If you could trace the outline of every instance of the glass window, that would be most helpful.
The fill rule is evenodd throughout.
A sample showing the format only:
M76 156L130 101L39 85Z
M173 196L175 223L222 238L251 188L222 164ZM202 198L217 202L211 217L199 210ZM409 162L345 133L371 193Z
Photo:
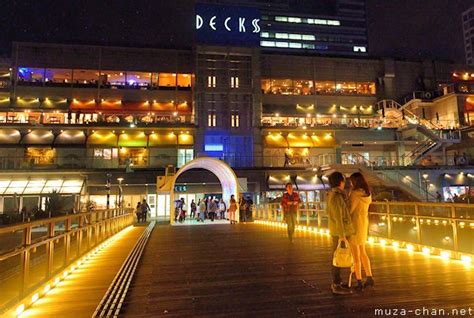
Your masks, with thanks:
M191 87L191 75L189 74L178 74L178 87Z
M28 82L39 83L43 82L44 73L44 69L40 68L20 67L18 69L18 80L21 82Z
M266 47L275 47L275 42L273 41L261 41L261 46Z
M288 39L288 34L286 33L276 33L275 36L275 38L280 39Z
M289 17L288 20L288 22L293 23L302 23L302 19L298 17Z
M290 48L302 48L302 44L301 43L291 42L289 45Z
M335 92L335 82L331 81L319 81L315 83L315 89L317 94L334 94Z
M126 74L126 80L127 86L137 88L146 88L150 86L152 73L146 72L133 72L127 71Z
M72 70L70 69L46 69L45 72L45 82L63 84L70 84L72 80Z
M292 95L293 93L293 83L291 79L275 79L271 80L271 93L273 94Z
M183 166L184 165L188 162L192 160L193 160L194 152L194 150L192 149L178 149L178 155L177 166L178 168Z
M340 21L336 20L327 20L327 24L329 25L338 26L340 25Z
M302 35L302 39L305 40L309 40L313 41L315 40L315 36L313 35Z
M261 81L261 85L262 93L266 94L270 94L271 92L271 80L269 79L262 79Z
M270 36L269 32L261 32L261 37L265 38L269 38Z
M362 83L357 83L357 94L361 94L372 95L376 94L376 90L375 83L373 82L360 82Z
M282 16L275 16L275 21L280 22L288 22L288 17Z
M302 35L300 34L289 34L289 39L300 40L302 39Z
M276 42L276 47L284 48L288 48L289 47L289 43L287 42Z
M303 43L303 48L306 49L315 49L315 45L313 44L309 44Z
M121 87L126 85L126 77L125 72L121 71L101 71L100 78L100 85L103 87Z
M75 86L97 86L97 83L99 78L99 74L97 70L73 70L73 82Z
M357 93L356 84L355 82L337 82L336 85L336 92L343 94L355 94Z
M294 94L297 95L312 95L313 93L313 81L309 80L295 80L294 83Z
M36 148L28 147L25 151L25 159L29 164L36 165L49 165L54 164L55 159L56 155L56 151L55 149L47 148Z
M174 73L159 73L159 75L158 82L160 87L175 87L176 85L176 74Z
M148 153L147 149L143 148L128 148L122 147L119 152L119 165L147 166L148 161Z
M314 19L314 24L327 25L327 20L323 19Z

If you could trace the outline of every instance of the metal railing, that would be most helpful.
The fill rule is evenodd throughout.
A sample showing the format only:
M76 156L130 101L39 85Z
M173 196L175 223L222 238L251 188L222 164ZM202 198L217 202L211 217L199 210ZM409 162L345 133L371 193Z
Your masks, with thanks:
M5 312L10 307L47 282L69 265L105 240L134 222L134 215L131 210L109 209L69 215L46 219L4 227L0 227L0 283L2 287L0 291L0 313Z
M447 203L394 202L373 202L369 208L369 236L392 241L402 242L406 244L414 244L420 247L427 247L434 251L449 251L451 257L459 259L465 254L474 254L474 205L467 204ZM301 205L297 215L297 225L323 230L328 230L328 219L324 209L325 203L312 203ZM279 203L257 205L254 210L254 219L276 222L283 222L283 215Z

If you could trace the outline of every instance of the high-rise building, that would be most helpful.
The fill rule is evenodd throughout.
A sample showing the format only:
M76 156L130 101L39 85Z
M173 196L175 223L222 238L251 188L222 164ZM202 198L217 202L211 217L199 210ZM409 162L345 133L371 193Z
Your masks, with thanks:
M474 6L462 13L462 19L464 39L465 54L466 60L466 64L470 65L474 65Z
M197 2L211 4L248 6L259 9L261 16L260 46L266 51L307 53L325 55L360 56L366 56L368 52L365 0L311 1L304 0L282 1L252 1L218 0L203 0Z

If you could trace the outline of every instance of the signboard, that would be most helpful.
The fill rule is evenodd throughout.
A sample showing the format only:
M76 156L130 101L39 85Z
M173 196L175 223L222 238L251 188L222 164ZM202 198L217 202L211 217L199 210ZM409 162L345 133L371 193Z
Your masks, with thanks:
M245 46L259 46L260 42L261 20L261 16L259 10L255 8L248 8L229 6L221 6L201 4L196 4L195 10L196 12L195 20L196 42L202 44L230 45Z
M174 192L187 192L187 186L183 185L176 185L174 188Z

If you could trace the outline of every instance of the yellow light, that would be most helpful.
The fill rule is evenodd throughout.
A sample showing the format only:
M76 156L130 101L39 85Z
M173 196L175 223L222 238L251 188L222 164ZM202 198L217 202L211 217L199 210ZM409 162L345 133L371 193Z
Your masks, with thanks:
M22 304L18 306L15 311L16 315L18 316L22 314L24 312L25 306L26 305Z
M380 240L380 244L383 246L385 246L387 242L385 241L387 240L384 239Z
M55 285L57 285L60 281L59 277L58 279L57 277L54 282Z
M449 259L451 255L451 253L447 251L441 251L440 253L440 257L444 259Z
M427 247L423 247L422 249L422 253L426 255L429 255L431 253L431 249Z
M395 241L393 243L392 241L392 246L395 248L399 248L399 243Z
M66 270L63 274L64 279L66 276L67 278L68 273Z
M32 297L31 301L32 303L36 302L39 298L39 294L37 293L35 293Z
M50 291L51 287L49 284L45 286L43 291L45 292L43 293L48 293Z
M373 244L375 241L376 240L372 237L369 237L368 240L369 243Z
M407 244L406 247L407 250L411 252L414 251L414 246L411 244Z

